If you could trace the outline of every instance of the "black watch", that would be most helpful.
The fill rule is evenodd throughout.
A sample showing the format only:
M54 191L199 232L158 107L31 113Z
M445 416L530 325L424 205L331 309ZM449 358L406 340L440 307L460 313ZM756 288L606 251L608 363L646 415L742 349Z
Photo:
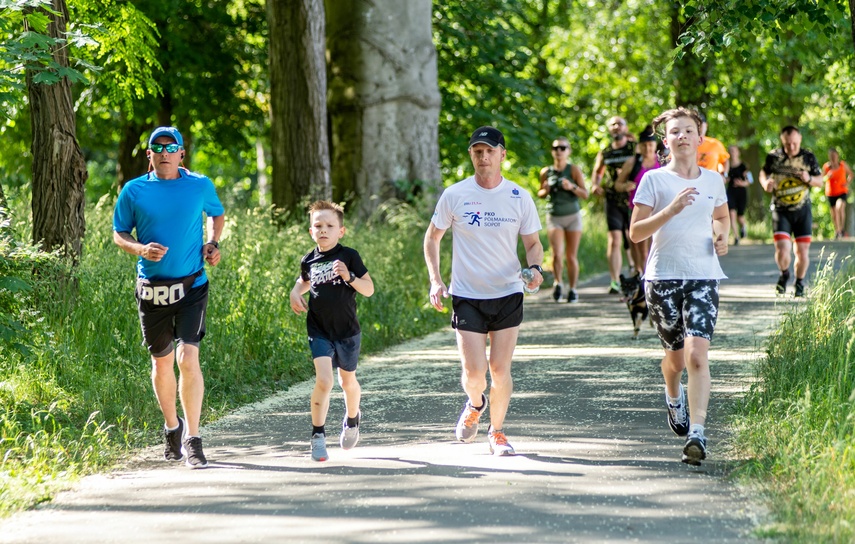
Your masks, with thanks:
M351 271L350 273L350 278L347 280L346 281L347 284L352 284L357 278Z
M533 269L537 271L542 275L543 275L543 270L541 266L536 264L532 264L534 265L531 265L527 268Z
M219 249L219 245L217 241L210 241L206 242L206 245L212 245L216 248Z

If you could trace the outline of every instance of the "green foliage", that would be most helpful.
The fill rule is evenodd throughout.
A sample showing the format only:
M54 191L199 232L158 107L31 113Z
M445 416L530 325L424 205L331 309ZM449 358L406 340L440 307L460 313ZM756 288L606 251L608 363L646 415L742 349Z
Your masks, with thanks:
M764 34L782 42L794 37L810 37L812 47L796 47L804 54L832 58L847 50L851 53L853 45L848 35L847 1L839 0L787 0L772 2L765 0L686 0L683 8L686 16L692 18L692 25L680 36L680 44L691 45L692 52L702 58L708 58L720 52L722 48L736 48L744 61L754 56L750 40L744 40L745 36ZM848 38L841 42L841 37Z
M0 204L0 351L4 348L28 353L29 331L26 323L33 319L32 304L32 286L34 274L46 273L54 267L61 267L56 255L44 253L36 246L17 241L11 232L7 209Z
M155 0L136 0L133 12L125 13L126 3L117 4L112 16L114 21L139 20L151 37L144 44L152 49L145 55L129 56L138 49L131 38L123 33L116 35L121 50L128 53L120 57L110 54L102 75L78 97L78 126L87 128L79 134L81 145L97 167L93 167L87 190L94 200L115 189L118 148L126 144L138 158L144 156L144 139L149 129L159 124L173 124L181 129L188 152L187 163L193 170L203 172L238 202L257 201L252 198L256 185L255 141L265 138L267 127L267 58L265 6L263 0L247 0L222 2ZM136 68L150 68L151 81L143 85L133 80L125 81L125 74ZM125 172L128 179L144 173L144 160L139 171ZM106 40L104 51L115 45ZM87 17L100 18L87 11Z
M74 82L86 81L82 73L74 68L60 66L53 57L53 49L66 46L69 42L67 37L52 38L47 30L52 17L59 14L51 8L51 2L44 0L0 0L0 115L7 116L21 100L26 88L25 75L26 71L30 72L35 83L53 84L65 77Z
M558 14L540 12L534 1L510 2L503 0L491 0L477 3L457 2L436 2L434 10L434 42L437 49L440 89L443 100L443 110L440 119L439 139L443 177L460 179L470 166L466 149L472 130L483 125L495 125L504 132L508 145L509 157L521 173L527 158L539 154L546 140L551 140L556 130L554 101L549 98L561 94L554 78L544 68L540 50L547 32L557 21Z
M805 304L794 307L786 314L766 345L766 356L760 363L758 380L746 397L737 416L738 435L735 441L749 460L743 465L742 473L766 492L780 523L767 531L786 536L797 542L851 542L855 537L855 471L855 321L855 265L850 256L846 257L842 269L834 274L832 270L832 254L812 286L810 296Z
M158 41L157 29L152 21L132 3L113 0L70 0L71 26L69 36L76 39L72 44L77 54L77 62L84 67L103 92L105 97L115 108L132 113L135 101L159 93L160 89L156 76L163 69L157 57Z

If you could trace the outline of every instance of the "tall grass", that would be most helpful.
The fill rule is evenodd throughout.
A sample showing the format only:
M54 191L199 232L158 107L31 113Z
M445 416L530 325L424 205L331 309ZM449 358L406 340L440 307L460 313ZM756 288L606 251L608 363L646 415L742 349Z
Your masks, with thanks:
M780 524L765 529L767 535L782 536L797 542L855 542L855 367L855 265L850 257L846 258L843 268L836 273L832 271L833 255L824 265L812 287L810 296L804 305L796 306L784 316L778 328L769 339L765 357L759 366L759 378L743 402L736 417L737 439L741 453L749 458L740 472L765 491Z

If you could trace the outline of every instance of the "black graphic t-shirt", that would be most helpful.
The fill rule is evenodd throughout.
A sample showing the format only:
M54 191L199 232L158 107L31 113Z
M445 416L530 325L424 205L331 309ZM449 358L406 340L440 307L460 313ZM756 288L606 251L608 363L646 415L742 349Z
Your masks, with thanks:
M789 157L783 149L776 149L767 155L763 169L777 184L772 197L775 208L779 210L797 210L806 205L810 205L810 185L801 179L801 172L806 171L812 176L817 176L822 174L815 155L809 151L802 148L795 157Z
M368 272L358 252L354 249L339 244L325 253L316 248L301 259L301 278L310 283L309 311L307 317L307 332L310 337L319 337L334 341L342 340L353 336L361 332L356 313L356 291L339 276L333 273L333 262L340 259L355 277L362 277Z
M636 142L632 141L628 141L625 146L615 149L609 146L602 151L603 160L605 167L604 175L601 182L601 186L604 190L606 199L624 208L628 209L628 199L629 193L616 191L614 185L620 172L620 169L627 160L635 155Z

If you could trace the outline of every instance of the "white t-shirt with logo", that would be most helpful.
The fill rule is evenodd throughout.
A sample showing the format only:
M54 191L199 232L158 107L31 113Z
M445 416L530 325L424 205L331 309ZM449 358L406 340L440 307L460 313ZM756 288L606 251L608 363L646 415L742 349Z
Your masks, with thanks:
M712 218L715 208L727 202L726 191L720 174L703 168L699 177L694 179L684 179L668 169L662 168L646 172L640 182L632 203L653 207L652 216L667 207L682 189L693 187L699 192L692 204L686 207L654 233L645 271L645 280L717 280L726 278L714 249Z
M441 195L432 219L433 224L439 229L444 230L451 228L453 237L452 270L450 293L456 296L475 299L493 299L523 292L523 283L519 276L520 262L517 251L519 236L536 233L541 230L541 224L535 204L529 192L514 183L503 178L497 188L485 189L478 185L473 175L449 187Z

